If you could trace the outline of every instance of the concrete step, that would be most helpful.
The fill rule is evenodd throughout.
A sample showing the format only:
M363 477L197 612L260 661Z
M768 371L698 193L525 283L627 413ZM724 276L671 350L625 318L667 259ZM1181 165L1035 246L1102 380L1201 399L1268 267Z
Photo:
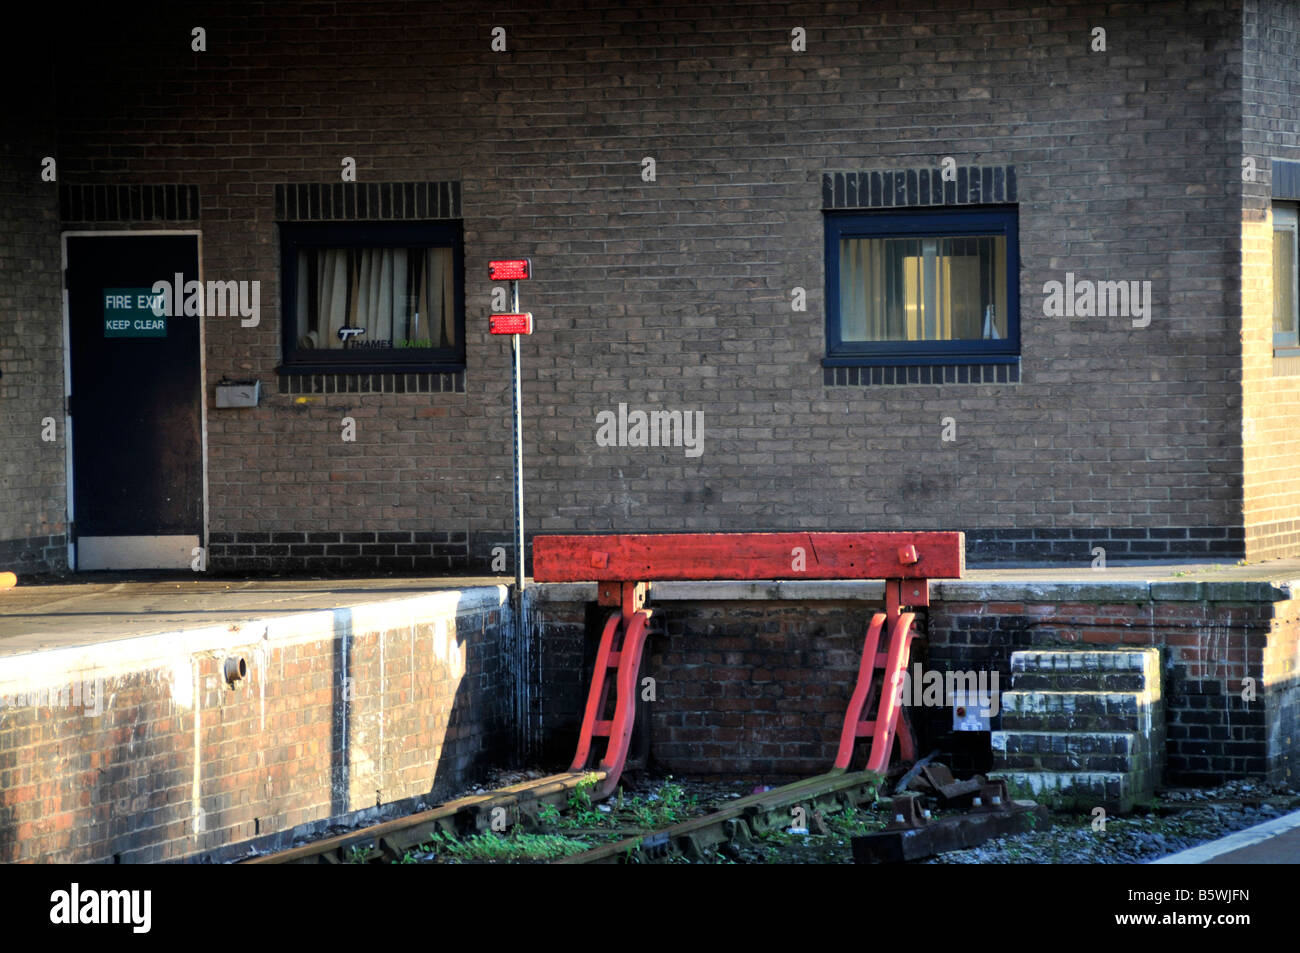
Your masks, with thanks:
M999 770L989 776L1007 779L1013 796L1028 797L1039 802L1049 802L1061 807L1090 811L1095 807L1102 807L1109 812L1126 813L1132 809L1136 801L1151 794L1144 778L1124 773L1102 772L1010 771Z
M1120 812L1130 810L1135 801L1150 796L1159 780L1164 731L1159 649L1054 649L1014 652L1011 659L1011 690L1001 694L1001 730L991 734L997 772L1026 793L1052 799L1064 806L1101 807Z
M1011 687L1016 690L1117 692L1144 692L1148 686L1146 676L1140 672L1078 671L1066 670L1046 672L1022 672L1013 674Z
M1139 735L1129 732L1095 732L1061 733L1034 731L1003 731L992 732L992 750L998 768L1007 770L1102 773L1129 773L1145 769L1148 759Z
M1041 650L1014 652L1011 659L1011 686L1013 690L1123 692L1159 691L1159 655L1156 649L1138 650Z
M1147 692L1029 691L1012 690L1002 694L1001 728L1005 731L1084 732L1102 733L1117 732L1137 732L1148 736L1152 729L1152 699Z

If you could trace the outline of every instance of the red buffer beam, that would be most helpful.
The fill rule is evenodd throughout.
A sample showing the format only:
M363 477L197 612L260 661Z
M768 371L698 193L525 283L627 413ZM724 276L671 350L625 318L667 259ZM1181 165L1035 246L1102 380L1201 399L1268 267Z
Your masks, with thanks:
M538 582L624 582L689 580L902 579L960 578L964 570L964 533L956 532L826 533L629 534L625 535L537 536L533 543L534 579Z

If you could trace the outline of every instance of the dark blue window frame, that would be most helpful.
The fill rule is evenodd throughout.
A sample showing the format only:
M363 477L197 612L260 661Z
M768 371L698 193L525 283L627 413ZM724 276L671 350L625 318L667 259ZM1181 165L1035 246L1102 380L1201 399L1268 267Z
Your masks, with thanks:
M324 224L280 223L282 364L279 373L431 373L460 371L465 369L465 334L463 229L459 222L419 223L338 223ZM331 351L298 347L297 255L300 249L318 247L346 247L369 248L448 246L453 250L456 346L451 348L401 348L390 351L377 349Z
M1020 357L1018 210L1014 205L965 209L924 209L878 212L825 212L826 326L827 353L822 366L864 366L985 363L1015 363ZM840 301L839 246L842 238L946 237L978 234L1004 236L1006 244L1007 337L999 340L844 342L840 333Z

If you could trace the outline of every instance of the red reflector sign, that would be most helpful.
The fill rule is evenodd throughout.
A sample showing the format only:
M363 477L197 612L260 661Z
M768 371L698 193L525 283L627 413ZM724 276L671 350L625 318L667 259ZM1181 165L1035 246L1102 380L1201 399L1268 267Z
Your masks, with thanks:
M489 278L493 281L528 280L531 276L531 263L529 258L512 260L497 260L489 262Z
M490 334L531 334L533 330L533 318L531 313L519 313L515 314L490 314Z

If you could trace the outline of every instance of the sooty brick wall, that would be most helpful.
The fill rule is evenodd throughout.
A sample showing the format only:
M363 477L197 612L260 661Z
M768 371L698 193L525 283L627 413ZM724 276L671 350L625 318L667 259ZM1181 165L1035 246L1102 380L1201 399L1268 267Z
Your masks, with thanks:
M962 673L961 685L1000 692L1011 689L1010 658L1014 651L1039 647L1152 646L1161 649L1167 784L1210 784L1234 777L1259 777L1293 785L1300 769L1300 615L1295 600L1260 593L1266 585L1167 583L1157 599L1077 584L1062 584L1060 594L1045 595L1044 588L1001 584L1001 595L937 584L956 593L935 598L919 615L909 675L921 665L922 682L904 699L923 754L936 747L958 772L987 771L992 767L988 733L954 731L950 698L928 698L924 689L926 673ZM869 601L680 601L658 602L640 675L653 678L656 698L638 711L641 726L648 726L649 765L670 773L722 777L782 778L825 771L833 763L869 619L881 607ZM605 610L587 603L585 631L582 604L555 586L542 627L544 734L554 765L567 764L572 754ZM854 766L865 760L866 745L858 743Z
M1242 13L1238 3L1028 5L940 0L853 5L526 2L507 16L484 4L464 0L438 5L379 3L283 8L254 4L167 6L130 23L107 13L68 24L52 39L62 177L68 184L173 183L199 188L205 277L262 282L262 321L206 318L208 392L222 376L263 381L261 407L208 411L209 526L227 548L210 561L213 569L261 565L264 555L236 550L239 534L393 532L464 534L467 563L484 566L510 527L508 345L486 334L490 257L530 255L537 275L522 291L538 329L524 344L525 455L531 530L959 529L1023 534L1084 530L1100 545L1135 530L1151 541L1203 539L1198 554L1240 556L1242 539L1195 534L1241 524L1239 266ZM848 382L825 374L824 180L828 174L937 169L947 156L963 167L1014 170L1020 247L1021 361L1014 373ZM465 242L467 356L464 376L417 393L281 389L277 189L337 184L343 157L355 158L358 184L457 183ZM1067 277L1151 283L1150 318L1045 318L1044 284ZM597 414L618 407L702 412L703 451L597 444ZM989 545L988 558L1021 558L1010 545ZM286 556L307 566L329 556L303 550ZM207 29L206 51L190 49L194 25ZM356 421L356 441L340 440L342 418ZM505 51L492 50L492 27L505 27ZM793 311L793 289L806 290L807 310ZM792 49L793 28L806 30L806 50Z
M531 721L530 751L543 763L557 768L567 768L574 757L600 634L609 610L592 603L585 602L564 592L568 587L549 585L529 588L530 630L535 641L539 678L533 705L534 717ZM641 719L636 741L640 742L645 719ZM642 749L640 744L635 744L635 754L640 759Z
M1300 686L1300 655L1297 651L1297 611L1295 602L1215 601L1193 599L1161 602L1023 601L964 603L945 601L932 606L928 621L930 664L943 669L997 671L1003 689L1010 687L1010 655L1016 650L1055 646L1155 646L1162 650L1167 738L1166 782L1173 784L1217 783L1231 777L1253 776L1294 783L1300 763L1300 724L1296 721Z
M651 638L644 671L656 680L656 701L649 706L651 763L666 772L719 777L792 778L825 772L833 765L847 706L854 688L863 637L871 610L862 605L800 605L788 603L674 603L659 610L658 635ZM860 746L855 764L865 760L865 743Z

